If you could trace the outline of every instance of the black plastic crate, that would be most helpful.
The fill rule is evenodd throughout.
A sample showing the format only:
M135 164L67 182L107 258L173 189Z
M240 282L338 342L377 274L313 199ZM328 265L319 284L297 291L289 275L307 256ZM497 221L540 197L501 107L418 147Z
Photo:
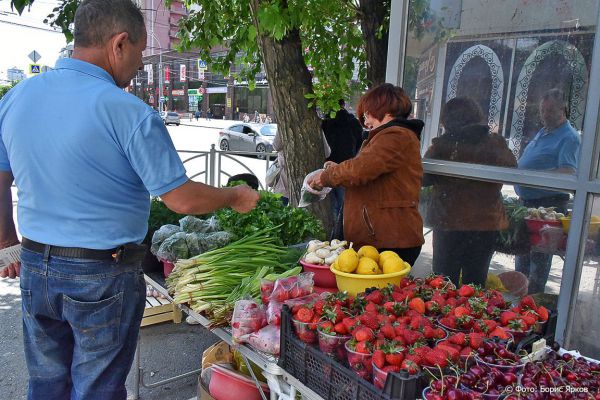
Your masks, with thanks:
M323 353L316 347L305 344L297 338L292 327L291 314L288 307L284 306L281 316L281 331L280 354L278 365L320 396L326 400L413 400L421 397L422 381L417 375L409 377L394 373L389 374L383 391L376 388L372 383L365 380L345 366Z

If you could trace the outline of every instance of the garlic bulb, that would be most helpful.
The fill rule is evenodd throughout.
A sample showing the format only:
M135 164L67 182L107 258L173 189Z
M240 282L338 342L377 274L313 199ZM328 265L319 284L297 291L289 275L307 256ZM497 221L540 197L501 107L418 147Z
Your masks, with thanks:
M324 259L330 256L331 254L330 250L326 248L322 248L317 250L316 249L315 253L317 256Z
M325 264L330 265L336 260L339 255L338 253L334 252L332 252L331 255L324 260Z
M319 257L315 252L310 252L305 255L304 259L307 263L314 264L323 264L324 261L323 258Z

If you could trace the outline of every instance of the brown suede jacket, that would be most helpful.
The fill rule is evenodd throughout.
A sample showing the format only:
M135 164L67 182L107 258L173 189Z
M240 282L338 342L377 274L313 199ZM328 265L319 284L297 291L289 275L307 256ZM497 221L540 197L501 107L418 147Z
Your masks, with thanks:
M508 222L502 202L501 190L502 184L445 176L425 175L424 185L433 185L427 209L427 221L435 229L461 231L495 231L504 229L508 227ZM425 158L508 167L516 167L517 163L515 157L508 147L504 138L496 134L489 134L489 129L487 125L470 125L455 133L447 133L433 140L432 145L425 154Z
M419 120L411 120L397 119L371 131L356 157L324 170L321 176L322 183L329 187L345 186L344 215L344 238L355 243L356 248L365 245L372 245L378 248L408 248L420 246L424 243L423 232L423 222L418 210L419 196L423 171L421 162L419 138L424 123Z

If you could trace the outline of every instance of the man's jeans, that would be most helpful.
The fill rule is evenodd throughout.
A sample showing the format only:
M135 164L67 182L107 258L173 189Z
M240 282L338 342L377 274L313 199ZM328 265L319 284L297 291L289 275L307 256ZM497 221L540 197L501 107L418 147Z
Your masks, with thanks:
M529 279L528 294L544 293L546 284L548 279L552 264L552 254L548 254L532 251L527 254L515 256L515 270L524 274Z
M22 302L24 347L29 374L28 399L80 399L101 400L126 399L125 381L132 364L145 302L145 285L140 263L125 265L113 262L47 256L24 249L21 255L21 269L20 278Z

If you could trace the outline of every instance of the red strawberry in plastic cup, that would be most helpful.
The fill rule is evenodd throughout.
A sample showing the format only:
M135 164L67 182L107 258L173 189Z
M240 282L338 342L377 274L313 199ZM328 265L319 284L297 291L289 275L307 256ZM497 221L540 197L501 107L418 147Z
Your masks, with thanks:
M340 335L333 332L325 332L319 326L318 333L318 337L319 347L322 352L328 355L332 356L341 362L346 359L347 355L346 350L345 343L353 337L349 335Z
M354 349L348 344L352 342L358 347L362 342L355 343L355 341L352 340L345 342L344 346L347 352L347 358L349 366L355 373L361 377L366 380L371 380L372 372L372 353L358 352L356 346Z
M312 330L314 324L306 322L302 322L292 319L292 321L296 335L301 341L307 344L312 344L317 342L317 333L314 328Z

